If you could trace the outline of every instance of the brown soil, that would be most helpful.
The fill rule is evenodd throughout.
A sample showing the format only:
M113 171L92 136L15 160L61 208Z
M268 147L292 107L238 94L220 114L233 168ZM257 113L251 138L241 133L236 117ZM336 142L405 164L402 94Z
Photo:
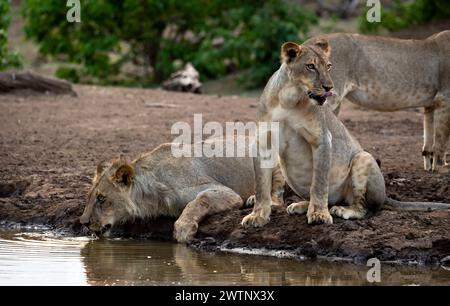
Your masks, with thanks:
M21 94L0 96L0 224L42 224L80 234L78 218L82 211L95 167L99 161L112 158L122 152L132 158L145 151L150 150L160 143L171 140L170 127L176 121L192 122L194 113L203 113L203 121L252 121L255 117L256 99L171 93L158 90L149 90L85 86L75 86L79 97ZM300 255L315 256L335 256L361 260L373 256L386 260L418 261L433 264L450 254L450 212L416 213L403 213L383 211L368 219L359 221L344 221L336 219L335 224L328 226L307 226L305 216L288 217L283 208L274 209L271 222L262 229L243 230L238 223L249 210L242 210L210 217L200 227L195 246L214 250L218 247L247 247L291 250ZM385 176L389 196L403 200L421 200L450 202L450 174L428 173L422 169L422 112L414 110L385 113L363 110L349 104L342 110L341 119L366 149L382 162L381 168ZM146 227L127 224L122 230L128 233L145 233L153 237L168 237L172 220L161 220L157 223L146 223Z

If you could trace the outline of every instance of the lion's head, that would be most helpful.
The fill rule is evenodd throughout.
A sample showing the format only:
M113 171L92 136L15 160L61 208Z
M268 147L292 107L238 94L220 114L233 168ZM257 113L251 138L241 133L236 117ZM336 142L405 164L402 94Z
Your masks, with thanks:
M135 173L133 166L126 161L123 156L111 162L102 162L97 167L96 175L93 180L93 185L88 195L88 201L82 216L80 218L80 222L87 227L98 236L108 233L115 224L122 223L133 218L136 214L136 207L131 198L131 190Z
M287 67L289 77L291 81L303 83L308 89L309 96L317 101L320 105L324 103L327 97L332 95L331 90L333 87L333 83L329 72L332 66L329 59L331 52L331 48L326 40L321 40L312 45L300 45L293 42L287 42L282 45L281 50L281 57L282 61Z

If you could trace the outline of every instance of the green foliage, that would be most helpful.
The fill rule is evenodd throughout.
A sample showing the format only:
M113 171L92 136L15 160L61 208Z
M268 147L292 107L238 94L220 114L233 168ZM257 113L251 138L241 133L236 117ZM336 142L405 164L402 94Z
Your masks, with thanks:
M76 69L67 67L59 67L56 72L56 75L58 78L70 80L73 82L77 83L80 82L80 78L78 73Z
M231 63L241 69L248 69L242 79L247 87L254 87L265 83L267 79L279 66L280 48L281 44L286 41L305 41L310 25L317 21L314 15L298 6L293 5L289 6L280 1L266 1L262 3L258 1L246 1L238 7L228 10L220 20L226 20L225 24L218 21L210 26L211 30L202 42L199 49L199 56L195 57L193 62L195 66L203 69L208 76L224 75L227 71L226 63ZM212 44L213 38L223 37L225 42L222 48L214 48Z
M69 61L81 65L80 71L59 70L58 75L66 77L78 75L82 76L93 75L98 83L119 71L116 63L110 61L110 53L117 52L119 39L118 32L120 25L116 22L120 9L119 1L97 0L82 1L82 9L81 14L83 23L69 23L66 19L66 13L69 8L65 6L66 1L54 0L26 0L23 4L23 12L26 18L25 32L28 38L32 38L39 43L39 52L45 55L65 55ZM77 77L71 79L76 81Z
M10 67L20 67L21 63L20 58L18 54L14 52L10 52L8 49L8 29L10 22L10 0L2 0L0 3L0 71Z
M81 0L81 23L70 23L66 21L67 7L58 0L25 0L23 12L26 19L26 35L38 42L41 54L57 56L64 55L71 64L70 68L62 67L57 71L58 76L75 81L79 80L105 84L117 83L131 85L146 85L166 79L176 68L175 63L192 62L203 78L215 78L236 70L246 70L246 86L256 86L264 83L279 64L279 48L283 42L288 40L301 41L305 39L309 26L316 22L316 16L296 5L287 5L284 0L268 0L263 2L258 0L163 0ZM131 65L140 69L137 75L124 74L123 70ZM79 68L73 68L74 62Z
M389 31L396 31L410 26L423 24L432 21L450 17L450 2L447 0L417 0L403 1L395 0L393 4L390 8L385 8L382 5L381 18L381 22L377 23L369 23L366 19L366 10L359 18L359 30L364 33L374 33L384 28Z

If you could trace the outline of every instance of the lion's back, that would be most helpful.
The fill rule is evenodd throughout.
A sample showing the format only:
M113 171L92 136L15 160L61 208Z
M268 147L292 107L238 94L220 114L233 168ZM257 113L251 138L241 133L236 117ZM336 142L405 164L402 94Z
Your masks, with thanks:
M201 156L197 157L193 156L192 152L186 156L177 156L172 153L172 143L166 143L159 146L152 151L142 155L136 161L140 168L149 170L156 176L157 180L171 186L176 189L183 188L189 186L215 184L219 183L232 189L242 197L246 198L254 193L254 179L253 159L247 155L246 157L231 157L219 156L211 157ZM222 139L218 139L213 141L218 145L224 145L223 152L225 154L227 148ZM235 141L231 141L231 144L235 144ZM229 140L226 145L230 145Z

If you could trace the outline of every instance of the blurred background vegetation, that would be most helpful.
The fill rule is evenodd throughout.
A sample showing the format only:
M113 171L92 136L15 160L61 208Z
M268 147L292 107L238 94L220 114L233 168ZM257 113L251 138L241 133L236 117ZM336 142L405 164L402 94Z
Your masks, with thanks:
M404 29L420 33L420 25L444 21L436 30L450 29L450 0L382 0L381 23L368 23L365 18L367 9L366 0L332 0L328 1L296 0L81 0L81 23L69 23L66 19L67 8L65 0L0 0L0 70L20 66L80 83L149 87L156 86L189 61L200 73L202 81L219 80L222 87L226 80L238 81L239 87L260 88L279 66L279 46L285 41L291 40L301 42L311 36L323 33L340 31L390 35L409 38Z
M404 1L396 0L387 5L382 6L382 19L380 23L369 23L363 13L359 18L359 30L364 33L378 33L380 30L385 29L391 32L398 31L407 27L422 25L434 21L442 20L450 17L450 0L420 0Z
M68 62L79 64L79 68L62 67L57 70L57 76L75 81L86 79L94 83L111 84L147 85L161 82L179 67L180 63L191 62L204 78L216 78L236 70L248 70L248 75L244 78L252 81L253 85L259 85L275 67L266 63L277 62L278 53L268 46L278 46L285 40L303 40L308 32L310 25L317 21L314 14L297 6L290 6L281 0L189 0L125 0L121 1L107 0L82 0L82 22L75 24L67 22L65 18L67 8L61 5L61 0L25 0L23 12L26 19L25 31L27 36L39 44L40 54L56 56L65 56ZM123 79L127 67L129 63L139 66L142 70Z
M10 3L6 0L0 2L0 71L10 67L16 67L16 68L21 66L21 60L18 52L11 52L8 47L9 46L8 41L8 30L10 23L11 19L10 10Z

